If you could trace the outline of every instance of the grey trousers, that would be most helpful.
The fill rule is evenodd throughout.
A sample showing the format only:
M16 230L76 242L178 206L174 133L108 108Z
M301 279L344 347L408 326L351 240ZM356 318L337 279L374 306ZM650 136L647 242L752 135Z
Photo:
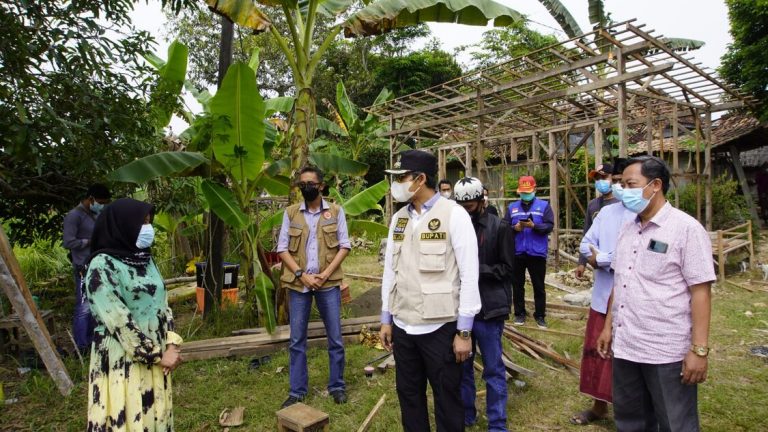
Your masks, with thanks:
M615 422L618 432L696 432L700 431L697 404L697 386L681 384L682 361L668 364L651 364L637 363L626 360L613 358L613 398Z

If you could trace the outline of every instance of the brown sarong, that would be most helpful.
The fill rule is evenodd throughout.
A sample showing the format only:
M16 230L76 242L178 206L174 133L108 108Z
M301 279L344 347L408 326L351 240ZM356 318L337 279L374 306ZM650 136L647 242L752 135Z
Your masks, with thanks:
M585 394L599 400L612 403L612 364L611 359L605 359L601 358L597 351L597 340L604 327L606 315L598 312L590 308L586 329L585 339L580 374L580 391Z

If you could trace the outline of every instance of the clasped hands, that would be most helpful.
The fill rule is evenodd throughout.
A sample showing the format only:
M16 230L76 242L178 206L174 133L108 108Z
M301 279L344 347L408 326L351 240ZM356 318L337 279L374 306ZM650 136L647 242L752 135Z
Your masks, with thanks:
M324 273L317 274L313 274L303 273L300 279L301 279L302 284L311 290L321 289L327 280L329 276Z

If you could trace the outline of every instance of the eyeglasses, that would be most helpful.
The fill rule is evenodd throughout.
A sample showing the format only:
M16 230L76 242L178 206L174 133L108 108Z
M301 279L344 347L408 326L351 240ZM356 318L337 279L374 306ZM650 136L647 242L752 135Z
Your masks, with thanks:
M321 183L311 182L298 182L297 185L300 189L310 188L314 188L319 186L320 184Z

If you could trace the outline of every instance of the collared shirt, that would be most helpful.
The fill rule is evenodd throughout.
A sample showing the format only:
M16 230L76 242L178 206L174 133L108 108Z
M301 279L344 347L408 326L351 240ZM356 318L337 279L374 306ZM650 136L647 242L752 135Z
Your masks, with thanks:
M715 281L710 236L697 220L667 203L643 228L638 218L626 225L620 234L613 267L615 271L614 296L612 305L613 321L613 351L615 357L639 363L662 364L681 361L690 349L692 324L691 315L691 295L689 286Z
M304 272L308 274L316 274L320 273L320 268L318 255L317 232L318 222L322 213L329 208L328 204L323 198L320 208L315 211L307 209L305 201L301 202L299 209L303 215L309 230L305 251L307 259L307 263ZM339 242L339 248L352 250L348 235L347 225L343 208L339 207L337 227L337 238ZM284 212L283 220L278 240L276 251L279 253L288 251L290 221L287 212ZM305 287L303 292L308 292L309 288Z
M84 207L81 203L66 214L63 223L63 247L70 250L72 263L77 266L82 266L91 253L90 248L90 239L92 235L97 215Z
M481 302L478 287L479 270L478 251L476 236L469 214L459 205L452 210L449 229L451 242L456 257L460 281L459 304L457 326L457 330L471 330L475 315L481 310ZM393 218L390 225L385 255L384 270L382 284L382 311L381 322L387 324L392 322L393 318L389 311L389 293L395 282L395 273L392 267L393 243L393 233L397 218ZM408 204L408 214L412 223L407 224L414 231L425 216L441 197L439 193L435 195L422 205L422 212L418 213L412 205ZM408 325L394 316L394 323L409 334L423 334L430 333L440 328L443 324Z
M612 196L610 199L606 199L604 194L600 196L594 199L589 202L586 211L583 233L586 234L589 230L600 211L605 207L621 201ZM579 258L579 265L586 265L589 251L586 256L581 253L578 258Z
M582 256L591 256L592 253L589 246L592 245L598 252L596 257L597 267L594 271L594 281L591 304L591 308L603 314L607 313L607 306L614 280L614 276L610 267L614 257L620 232L623 226L635 219L637 215L627 209L619 203L606 206L600 211L581 241L579 251Z

